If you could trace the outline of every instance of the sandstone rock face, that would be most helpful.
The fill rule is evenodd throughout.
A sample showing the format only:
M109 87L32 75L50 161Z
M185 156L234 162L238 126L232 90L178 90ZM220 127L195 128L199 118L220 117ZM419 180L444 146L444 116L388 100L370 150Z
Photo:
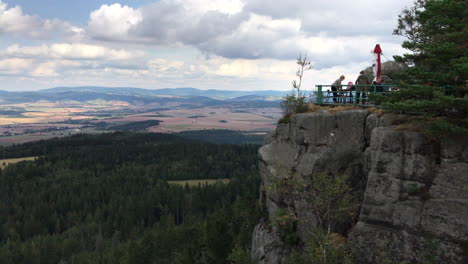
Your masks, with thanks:
M466 140L438 143L430 142L419 133L396 131L391 128L377 128L372 131L370 146L367 150L369 166L368 179L359 222L350 235L349 244L361 263L375 263L385 258L394 262L427 263L431 259L438 263L462 263L463 251L462 245L468 237L468 178L467 147Z
M297 219L295 231L299 241L306 241L306 234L316 226L316 218L307 202L290 193L270 187L285 176L303 178L314 173L349 173L354 187L362 201L358 222L349 234L348 246L358 259L358 263L381 263L386 260L395 263L461 263L468 238L468 143L462 138L436 143L415 132L397 130L398 117L389 115L378 116L365 110L353 110L334 113L326 111L294 115L288 124L280 124L274 132L266 138L264 146L259 150L260 170L262 181L262 203L268 213L269 225L262 223L257 226L253 235L252 258L256 263L269 264L285 264L292 246L282 241L275 226L271 224L277 215L278 210L286 208L292 211Z
M255 263L262 264L268 264L272 263L279 264L286 264L287 259L286 258L289 253L287 248L284 244L273 231L269 229L265 223L260 223L255 227L253 235L252 244L252 259Z
M265 144L259 149L259 166L263 189L261 199L262 204L266 208L270 222L275 218L278 210L282 208L288 208L293 210L298 219L296 228L297 237L303 241L307 240L306 233L316 226L316 219L306 201L302 200L291 194L271 187L275 182L289 174L295 177L303 177L314 173L331 172L329 173L345 172L350 173L355 180L357 185L362 184L362 194L366 182L363 171L365 157L364 153L366 146L366 119L373 119L372 129L388 123L385 118L371 114L366 110L354 110L335 113L324 111L312 113L294 115L288 124L279 124L276 130L265 138ZM273 264L285 263L288 252L288 245L282 243L277 235L273 235L278 231L276 226L270 224L270 229L266 229L264 224L260 224L253 233L252 256L256 263ZM279 250L277 245L282 245L285 250Z

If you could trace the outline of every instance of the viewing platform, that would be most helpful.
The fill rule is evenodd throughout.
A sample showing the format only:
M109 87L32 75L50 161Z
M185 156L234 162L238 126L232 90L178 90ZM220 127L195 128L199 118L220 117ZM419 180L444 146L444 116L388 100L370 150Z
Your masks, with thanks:
M352 85L351 87L348 85L334 85L338 89L335 91L332 90L332 85L316 85L316 90L311 92L311 102L323 105L352 105L375 106L379 106L375 99L379 96L387 96L394 92L398 92L399 88L395 85L391 84L376 84L372 85Z

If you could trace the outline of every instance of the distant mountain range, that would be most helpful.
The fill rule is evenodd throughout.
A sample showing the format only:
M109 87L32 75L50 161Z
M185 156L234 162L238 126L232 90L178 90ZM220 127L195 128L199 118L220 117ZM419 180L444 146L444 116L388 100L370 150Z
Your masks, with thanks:
M0 91L0 101L11 104L18 103L36 102L42 100L53 102L74 101L83 102L95 100L116 101L120 101L127 102L131 104L147 104L154 103L165 104L169 103L190 104L195 104L207 106L224 105L246 107L279 107L279 100L288 92L271 90L259 91L239 91L217 90L213 89L207 90L203 90L192 88L175 88L159 89L155 90L129 87L117 87L113 88L107 87L87 86L81 87L59 87L35 91L12 92L8 91Z
M254 95L268 97L283 97L288 92L282 91L267 90L247 91L217 90L215 89L203 90L189 87L183 88L148 89L128 87L109 87L87 86L80 87L58 87L36 91L39 92L51 93L66 92L84 92L107 93L112 93L130 95L143 95L176 96L197 96L214 97L228 99L237 97Z

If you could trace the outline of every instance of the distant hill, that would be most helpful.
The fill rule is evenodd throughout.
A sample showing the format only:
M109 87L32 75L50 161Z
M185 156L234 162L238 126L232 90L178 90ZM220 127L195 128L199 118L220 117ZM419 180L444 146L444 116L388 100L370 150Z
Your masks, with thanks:
M42 93L51 93L74 92L81 92L102 93L116 94L127 95L154 95L154 93L149 89L138 88L128 87L111 87L89 86L83 86L79 87L58 87L40 90L35 92Z
M225 99L253 95L268 97L282 97L288 92L284 91L265 90L249 91L216 90L216 89L203 90L189 87L183 88L148 89L128 87L109 87L87 86L81 87L59 87L41 90L37 91L40 92L52 93L63 92L88 92L111 93L134 95L149 95L172 96L195 96L216 97Z
M163 89L156 90L128 87L110 87L84 86L82 87L59 87L35 91L26 91L18 92L0 91L0 99L6 103L25 103L34 102L42 100L53 102L75 101L84 102L96 100L113 101L120 101L132 104L146 104L157 103L163 105L172 103L176 103L185 108L195 106L220 106L224 105L240 107L279 107L279 100L281 96L284 96L285 92L279 91L239 91L209 90L203 90L192 88L185 88Z
M162 89L154 90L156 94L165 95L190 96L195 96L193 95L212 97L228 98L232 98L251 95L264 96L271 96L280 97L285 95L285 92L281 91L266 90L248 91L241 91L219 90L211 89L207 90L203 90L192 88L176 88L172 89Z

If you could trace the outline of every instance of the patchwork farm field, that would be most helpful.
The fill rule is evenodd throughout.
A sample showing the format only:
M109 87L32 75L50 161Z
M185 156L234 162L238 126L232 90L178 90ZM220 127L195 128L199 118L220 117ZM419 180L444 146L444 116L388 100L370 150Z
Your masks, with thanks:
M164 133L173 132L178 132L192 130L221 129L251 131L271 131L276 125L277 120L280 116L280 109L243 109L243 112L237 112L234 110L226 108L200 108L196 109L190 109L172 110L161 112L171 117L160 117L156 119L163 121L159 126L149 128L148 131L153 132L160 132Z
M138 105L115 101L94 100L83 103L75 102L58 102L54 103L42 101L33 103L7 104L0 106L0 110L4 112L14 112L14 114L6 115L0 115L0 145L8 145L70 135L78 133L100 133L124 129L128 131L139 131L167 133L216 129L255 132L265 134L273 129L281 114L281 108L259 108L188 106L182 106L175 104L161 106L157 104Z

